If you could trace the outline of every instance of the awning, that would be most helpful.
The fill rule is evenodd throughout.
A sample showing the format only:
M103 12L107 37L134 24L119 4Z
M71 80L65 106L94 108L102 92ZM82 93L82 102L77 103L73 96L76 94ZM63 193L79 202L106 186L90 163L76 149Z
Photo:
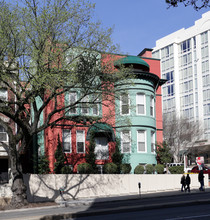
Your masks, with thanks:
M115 135L112 127L109 125L105 123L96 123L92 125L89 129L87 133L87 135L86 139L89 140L90 140L90 134L93 133L96 135L94 136L105 136L107 137L109 141L115 141Z

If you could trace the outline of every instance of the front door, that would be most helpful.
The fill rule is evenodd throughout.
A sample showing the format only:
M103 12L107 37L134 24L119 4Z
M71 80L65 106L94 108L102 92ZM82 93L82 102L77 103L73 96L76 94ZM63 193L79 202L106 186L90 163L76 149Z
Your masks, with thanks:
M96 159L99 160L108 160L109 158L108 140L106 137L95 137L95 142L96 144L95 149Z

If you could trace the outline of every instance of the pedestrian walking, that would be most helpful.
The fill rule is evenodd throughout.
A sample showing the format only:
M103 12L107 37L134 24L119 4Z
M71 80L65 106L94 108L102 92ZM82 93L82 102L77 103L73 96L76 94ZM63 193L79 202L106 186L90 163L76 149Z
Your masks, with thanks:
M200 170L200 171L198 175L198 181L200 182L200 186L199 190L202 191L204 191L204 179L203 170Z
M181 178L181 183L180 181L181 185L181 191L182 193L185 189L186 183L186 179L184 173L183 176Z
M187 174L186 179L186 186L185 191L189 190L187 191L190 192L190 187L191 179L189 175L190 174Z

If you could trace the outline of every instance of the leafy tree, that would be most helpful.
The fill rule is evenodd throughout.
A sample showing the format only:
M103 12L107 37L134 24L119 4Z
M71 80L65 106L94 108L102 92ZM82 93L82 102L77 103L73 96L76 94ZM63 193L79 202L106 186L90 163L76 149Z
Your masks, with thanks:
M42 154L39 158L38 163L38 173L41 174L49 174L50 172L49 164L49 160L47 156L46 155L45 153L43 156Z
M121 167L123 158L123 154L121 153L120 149L119 145L120 147L120 140L117 138L116 140L115 151L112 155L112 162L117 165L117 173L120 174L121 172Z
M182 4L186 7L187 6L193 6L194 9L198 11L199 10L202 8L206 8L210 7L210 5L209 0L166 0L166 2L169 6L169 7L171 6L176 7L181 4Z
M97 171L96 161L95 146L94 134L93 131L90 135L90 140L89 145L86 151L85 158L86 162L91 165L92 169L92 173L96 173Z
M111 64L115 61L111 53L115 52L116 48L111 41L112 29L103 29L100 23L93 20L94 5L88 1L80 0L50 0L46 1L34 0L12 0L0 0L0 89L7 89L10 95L8 99L0 99L0 115L9 120L4 120L0 117L0 123L9 135L9 144L2 143L9 155L13 179L12 188L13 195L11 203L12 206L21 206L27 202L26 195L26 188L23 181L23 173L29 173L33 172L32 154L37 150L32 143L35 135L49 127L52 127L64 119L83 123L85 123L90 119L82 117L69 117L68 112L84 102L85 97L94 95L94 99L89 100L89 104L95 104L101 99L103 87L103 100L113 100L109 97L114 94L117 99L118 87L128 75L123 69L116 72ZM65 106L62 105L61 98L71 89L76 90L81 89L81 96L74 102L66 102ZM39 124L42 113L45 113L45 121ZM14 123L18 127L17 132L13 132ZM26 165L22 166L21 161L26 161ZM96 120L98 118L91 118L89 122ZM106 53L94 52L92 51L101 51ZM45 111L50 107L50 112ZM15 147L19 144L19 148ZM25 155L23 159L21 155Z
M63 152L63 149L61 144L59 134L58 136L58 141L57 148L55 152L55 160L56 160L54 164L54 172L57 174L62 174L62 170L64 166L65 168L65 163L66 161L65 156Z
M166 167L166 164L171 162L172 160L172 155L170 151L170 149L167 145L166 142L164 142L160 145L157 145L156 151L157 157L156 157L158 162L161 164L164 164Z

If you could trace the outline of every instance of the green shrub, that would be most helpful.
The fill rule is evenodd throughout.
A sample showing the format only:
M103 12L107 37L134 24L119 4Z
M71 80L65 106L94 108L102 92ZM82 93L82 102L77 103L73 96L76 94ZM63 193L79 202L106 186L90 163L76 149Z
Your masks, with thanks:
M40 155L38 162L38 173L41 174L48 174L50 173L49 162L48 158L45 154L41 156Z
M60 174L62 173L61 170L65 165L66 160L65 155L63 152L63 150L60 139L59 135L58 134L58 139L57 148L55 152L55 157L54 170L55 174Z
M172 166L174 167L169 167L169 170L171 174L183 174L184 172L184 166Z
M161 164L157 164L155 167L156 172L159 174L163 174L164 172L164 165Z
M137 165L134 170L134 174L143 174L144 172L144 167L141 165Z
M92 131L90 134L90 138L89 145L86 151L85 156L86 163L90 164L92 168L92 173L97 173L97 167L95 161L96 161L95 146L95 141L94 136L95 138L94 134L95 135Z
M73 172L72 168L70 166L66 165L65 166L61 168L61 174L72 174Z
M116 174L118 170L118 168L116 164L112 163L107 163L105 164L103 170L104 168L104 173L107 174Z
M112 162L117 165L117 173L120 174L121 172L121 167L122 163L123 155L121 152L120 147L120 141L117 137L116 139L115 152L112 154L111 159L112 157Z
M154 166L151 164L147 164L145 167L146 170L146 174L153 174L154 172Z
M92 166L88 163L81 163L83 164L79 164L77 167L77 169L78 173L83 174L91 174L93 171Z
M129 174L131 170L131 165L129 164L121 164L121 173L124 174Z

